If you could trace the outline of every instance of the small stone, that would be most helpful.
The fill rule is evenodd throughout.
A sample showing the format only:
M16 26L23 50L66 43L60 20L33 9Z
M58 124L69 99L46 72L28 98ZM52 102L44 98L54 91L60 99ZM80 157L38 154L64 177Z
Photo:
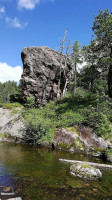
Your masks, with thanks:
M71 152L74 152L74 147L72 147L68 150Z
M4 196L10 196L15 195L15 193L11 193L1 192L1 195Z

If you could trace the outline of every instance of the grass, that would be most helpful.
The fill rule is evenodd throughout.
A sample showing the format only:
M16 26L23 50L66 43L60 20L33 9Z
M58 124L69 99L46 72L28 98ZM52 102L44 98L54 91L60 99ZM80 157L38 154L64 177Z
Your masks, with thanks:
M0 133L0 138L4 139L6 137L6 133Z
M22 108L23 107L20 103L16 102L17 103L0 103L0 107L3 107L5 109L11 109L12 110L14 108Z
M79 135L78 131L77 130L78 127L76 126L77 127L72 126L74 127L65 127L67 131L73 132L73 134L76 133L74 134Z
M89 169L93 168L89 165L87 164L82 164L81 167L82 168L91 168Z

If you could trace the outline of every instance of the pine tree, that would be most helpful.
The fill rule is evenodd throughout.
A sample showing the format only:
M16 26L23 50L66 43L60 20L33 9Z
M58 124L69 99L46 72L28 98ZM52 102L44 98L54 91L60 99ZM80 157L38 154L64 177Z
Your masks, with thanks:
M112 11L110 14L107 8L105 11L102 11L100 10L98 15L96 16L95 16L93 25L92 30L93 30L96 37L95 40L96 46L96 50L99 54L98 60L99 64L99 66L105 69L106 71L108 68L108 94L111 99L112 97Z
M75 41L74 45L73 46L73 52L72 57L73 67L74 81L74 95L76 92L77 78L77 65L80 63L82 63L81 58L82 60L81 48L80 50L81 45L77 42L79 41Z

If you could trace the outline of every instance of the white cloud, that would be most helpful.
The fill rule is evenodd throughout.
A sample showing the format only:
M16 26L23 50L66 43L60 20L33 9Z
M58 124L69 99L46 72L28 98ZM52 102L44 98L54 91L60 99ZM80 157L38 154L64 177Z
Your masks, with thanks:
M27 22L25 23L20 23L19 19L17 17L13 18L8 17L5 13L5 7L1 6L0 7L0 20L5 20L5 21L9 26L17 28L23 29L27 26Z
M18 7L20 8L24 8L28 10L33 10L35 8L36 4L39 4L43 1L44 2L51 1L49 2L54 2L55 0L18 0Z
M40 0L19 0L18 3L19 8L23 8L31 10L35 8L36 4L39 4L40 2Z
M22 72L23 70L21 66L18 66L14 67L10 66L6 63L4 63L0 62L0 82L4 83L5 82L10 80L13 81L19 82L19 81L21 77Z
M16 18L12 18L6 17L5 20L7 24L10 24L8 25L16 28L24 29L27 25L27 23L22 24L20 23L18 18L14 17Z
M0 7L0 13L3 13L4 15L5 11L5 7Z

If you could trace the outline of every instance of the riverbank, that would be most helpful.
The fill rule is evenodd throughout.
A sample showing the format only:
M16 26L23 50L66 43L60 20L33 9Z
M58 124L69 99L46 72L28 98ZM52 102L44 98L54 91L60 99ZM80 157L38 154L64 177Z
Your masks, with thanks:
M95 110L92 114L92 119L91 116L91 106L95 104L93 100L93 95L90 100L88 96L88 102L86 98L78 97L68 97L51 102L45 105L45 107L41 107L37 109L32 109L21 107L14 107L14 104L10 104L9 108L8 105L0 108L0 140L3 141L18 143L26 143L34 145L38 145L49 146L52 148L56 148L61 150L73 152L81 152L87 154L89 154L93 156L111 160L112 156L111 150L112 146L111 139L112 138L111 133L111 126L106 126L105 123L104 118L101 118L102 114L100 117L100 120L95 119L97 113ZM95 120L97 124L101 125L101 129L99 132L95 131ZM109 131L107 136L107 132L104 134L105 129ZM92 125L91 127L88 125L93 123L94 120L94 126ZM102 130L102 134L98 133ZM91 117L92 123L90 120Z

